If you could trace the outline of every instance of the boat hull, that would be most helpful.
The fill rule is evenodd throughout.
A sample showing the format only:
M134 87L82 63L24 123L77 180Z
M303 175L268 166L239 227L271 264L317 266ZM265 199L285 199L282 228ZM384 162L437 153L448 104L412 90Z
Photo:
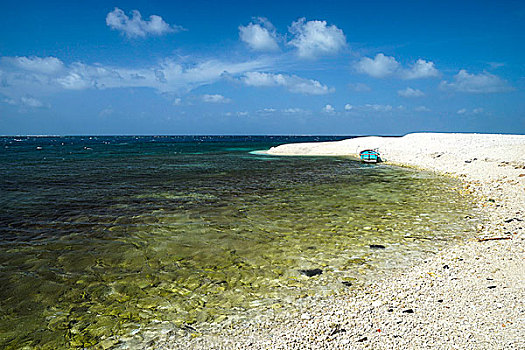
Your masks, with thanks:
M369 163L377 163L381 161L380 156L378 152L374 150L364 150L359 153L362 162Z

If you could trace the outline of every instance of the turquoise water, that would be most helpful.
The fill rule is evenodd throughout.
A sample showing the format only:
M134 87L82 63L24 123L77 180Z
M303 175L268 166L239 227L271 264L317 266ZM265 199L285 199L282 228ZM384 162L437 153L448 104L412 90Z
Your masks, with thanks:
M1 211L0 216L0 348L47 348L117 347L151 329L199 329L200 325L223 321L253 309L293 307L294 302L300 298L341 293L361 279L403 265L437 249L469 228L464 218L471 210L470 204L453 189L458 183L426 173L381 165L366 165L348 158L294 157L271 157L252 153L281 143L330 140L335 138L309 137L94 137L0 138ZM308 277L301 270L322 270L320 275ZM383 245L385 249L371 249L370 245Z

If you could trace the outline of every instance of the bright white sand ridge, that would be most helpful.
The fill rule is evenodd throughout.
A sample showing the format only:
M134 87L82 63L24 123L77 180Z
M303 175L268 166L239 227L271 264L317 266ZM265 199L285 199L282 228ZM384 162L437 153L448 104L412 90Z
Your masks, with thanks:
M350 155L357 157L360 151L366 149L377 149L380 153L383 160L389 162L459 175L463 174L473 179L495 178L501 176L505 176L506 169L497 166L502 162L518 165L525 165L525 135L468 134L415 133L400 137L378 137L374 136L357 138L333 142L307 143L281 145L270 149L267 154L280 155L309 155L338 156Z
M250 320L241 324L233 322L224 324L213 331L198 335L188 332L186 336L167 338L164 344L168 349L525 349L525 135L444 134L430 133L417 133L398 138L378 137L365 137L335 142L284 145L270 149L267 153L277 155L298 155L357 156L360 150L376 148L387 163L412 166L458 177L463 180L463 191L470 194L486 219L459 244L455 244L407 269L382 280L376 281L350 294L320 299L311 304L298 305L298 310Z

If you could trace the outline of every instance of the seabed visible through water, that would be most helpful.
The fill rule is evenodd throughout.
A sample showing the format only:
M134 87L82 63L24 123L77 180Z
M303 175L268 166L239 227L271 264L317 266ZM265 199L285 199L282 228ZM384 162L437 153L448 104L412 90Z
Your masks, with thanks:
M137 339L148 330L193 327L242 316L247 310L291 308L301 298L345 293L349 285L411 263L460 236L475 224L465 216L474 217L472 205L454 189L460 183L430 173L382 165L366 165L348 158L296 157L273 157L248 153L291 140L270 138L185 138L125 137L69 138L3 138L0 154L1 201L0 248L0 347L8 349L33 348L48 349L122 345L124 340ZM319 268L323 273L310 278L300 271ZM385 249L371 249L370 245L382 245Z

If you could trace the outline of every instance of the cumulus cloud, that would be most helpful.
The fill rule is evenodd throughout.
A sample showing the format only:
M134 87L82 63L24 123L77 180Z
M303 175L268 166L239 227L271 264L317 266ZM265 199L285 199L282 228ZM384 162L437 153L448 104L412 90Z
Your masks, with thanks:
M376 78L383 78L394 74L399 68L399 64L394 57L385 56L383 53L379 53L372 59L367 57L363 57L356 65L356 68L358 72L366 74Z
M243 83L249 86L264 87L274 87L281 86L287 88L290 92L311 95L321 95L330 93L336 90L320 83L319 81L303 78L293 75L276 74L260 72L247 72L242 78Z
M403 97L419 97L424 96L424 94L421 90L417 89L412 89L414 88L407 87L406 89L400 90L397 91L398 95L402 96Z
M300 18L300 19L292 23L289 29L290 33L293 35L293 39L288 42L288 44L295 47L299 56L303 58L314 58L321 55L332 54L339 52L342 48L346 46L346 38L342 30L338 28L334 25L328 26L326 21L317 21L319 20L308 21L304 18Z
M348 111L353 109L353 106L349 104L345 104L344 108L347 112Z
M440 87L446 90L451 90L470 93L491 93L504 92L512 90L506 81L497 76L487 72L485 72L478 74L471 74L462 68L453 78L452 82L445 81L441 82Z
M409 68L404 70L402 74L404 79L417 79L424 78L435 77L439 76L439 71L434 67L434 63L422 59L418 59L415 64L414 64Z
M259 17L255 20L256 23L251 22L246 26L239 26L239 33L240 39L248 45L252 49L258 51L275 51L280 50L277 41L277 36L275 28L266 18Z
M460 115L465 114L467 113L467 109L463 108L462 108L458 110L457 113L458 114Z
M83 76L76 72L71 72L67 75L56 79L57 83L61 85L63 88L71 90L80 90L88 88L93 87L94 83L89 76Z
M139 10L135 10L131 11L132 17L130 18L120 9L116 7L113 11L108 13L106 17L106 24L112 29L119 31L124 34L129 38L135 38L139 37L143 38L149 35L156 36L160 36L166 34L183 30L182 26L170 25L163 20L162 17L155 15L151 15L148 20L143 20Z
M439 76L439 71L435 68L434 63L419 58L414 64L407 68L403 67L394 57L386 56L382 53L378 53L374 58L364 57L355 64L355 68L358 72L369 75L376 78L383 78L393 76L404 79L417 79L435 77Z
M55 57L36 57L6 57L2 59L24 70L38 73L49 74L57 73L63 69L64 65L62 61Z
M241 62L226 62L218 60L210 60L189 64L183 64L173 60L167 59L153 66L139 68L115 67L96 64L92 65L78 62L67 65L60 62L60 70L47 68L49 64L36 65L40 62L47 62L43 59L33 58L21 59L10 57L0 58L0 93L11 99L18 100L23 96L31 95L36 98L65 90L105 89L116 88L151 88L162 94L178 94L187 92L200 86L211 84L227 77L240 77L245 73L269 67L272 63L265 59ZM45 69L35 68L45 66ZM15 64L22 61L22 65Z
M330 114L335 113L335 109L332 105L328 104L323 107L323 112Z
M210 103L230 103L231 101L231 99L227 98L222 95L218 94L206 94L202 96L202 100L205 102Z

